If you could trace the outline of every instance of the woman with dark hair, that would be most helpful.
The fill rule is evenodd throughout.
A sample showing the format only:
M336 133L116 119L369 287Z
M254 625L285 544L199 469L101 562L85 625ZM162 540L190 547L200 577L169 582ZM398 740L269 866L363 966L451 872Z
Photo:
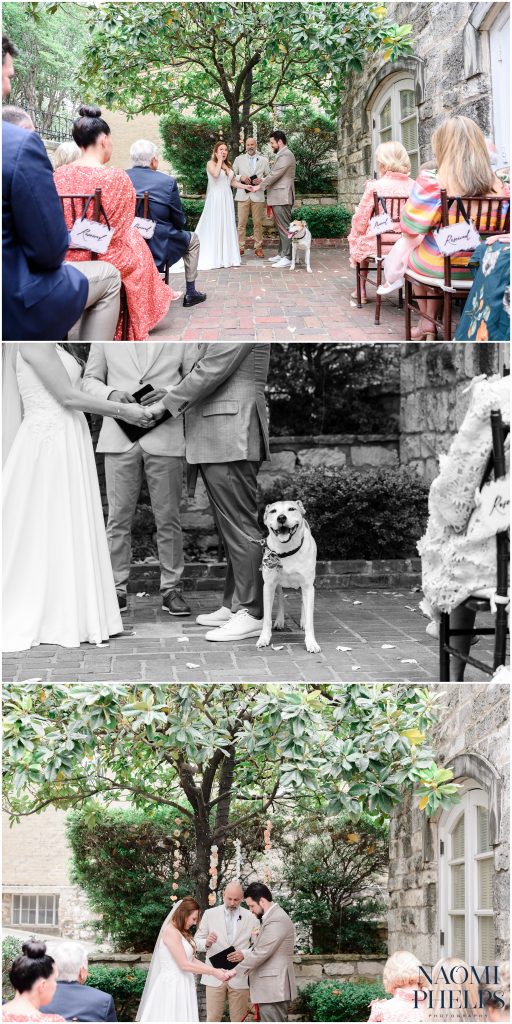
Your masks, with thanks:
M69 346L27 342L10 348L11 359L4 362L8 398L4 409L19 425L6 423L6 432L12 443L4 468L3 509L3 649L13 653L45 643L77 648L83 642L98 644L123 631L108 548L92 441L84 411L117 418L143 428L151 423L151 413L137 404L100 399L81 391L82 366Z
M40 1008L50 1003L55 993L57 980L57 972L53 958L46 954L46 943L31 940L23 944L22 951L13 962L9 971L9 979L15 991L15 997L2 1007L2 1021L11 1022L50 1021L63 1021L66 1019L58 1015L41 1013Z
M200 906L194 898L187 896L177 903L164 922L156 944L136 1020L146 1022L162 1022L168 1024L179 1022L199 1022L196 989L194 975L210 975L222 982L226 982L236 973L236 969L224 970L203 963L194 956L195 950L191 929L199 924Z
M97 187L101 188L102 205L113 233L107 251L100 259L111 263L119 270L126 293L129 317L127 341L147 340L150 330L158 324L168 311L171 300L179 297L162 280L156 268L150 251L140 232L132 226L135 213L136 194L129 177L123 169L106 167L112 154L111 131L99 108L80 106L79 116L73 123L73 137L81 152L81 156L72 163L59 166L53 175L59 195L91 195ZM68 249L67 261L86 261L92 256L88 250ZM73 215L70 200L64 200L64 214L69 230L73 224ZM115 335L116 340L121 340L122 318L120 314ZM90 207L87 216L93 216Z

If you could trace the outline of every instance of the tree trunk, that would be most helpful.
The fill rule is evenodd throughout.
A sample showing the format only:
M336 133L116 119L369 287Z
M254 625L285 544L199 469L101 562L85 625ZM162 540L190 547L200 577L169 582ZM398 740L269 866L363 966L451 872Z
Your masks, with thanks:
M194 897L199 903L202 911L208 908L209 883L210 877L209 873L210 861L211 833L207 824L198 815L195 822L196 842L196 857L191 873L195 881L195 886Z

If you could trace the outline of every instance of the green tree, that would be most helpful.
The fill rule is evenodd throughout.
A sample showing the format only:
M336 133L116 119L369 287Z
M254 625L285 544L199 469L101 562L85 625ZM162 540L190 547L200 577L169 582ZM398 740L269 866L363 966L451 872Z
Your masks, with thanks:
M306 815L285 832L279 846L283 852L285 895L280 900L296 922L309 927L313 952L344 953L373 953L386 951L371 918L385 909L376 897L380 877L388 869L388 826L363 813L355 826L351 817L343 815L332 818L325 815Z
M439 696L426 689L396 687L391 684L323 686L319 689L296 683L256 687L236 684L206 685L57 684L53 686L23 683L4 687L4 793L7 810L14 819L40 811L50 805L68 810L98 796L106 803L128 798L136 808L154 806L173 808L194 825L195 847L190 871L199 901L205 906L209 885L210 847L217 844L220 868L225 860L227 842L243 834L247 823L262 822L271 809L288 803L301 809L326 804L327 813L360 816L363 809L386 816L400 801L404 791L423 783L429 786L427 814L454 801L458 789L437 768L427 733L436 719Z
M227 115L230 123L229 143L237 153L241 128L248 132L252 118L262 111L269 111L287 100L286 90L291 87L319 100L324 109L334 114L347 74L361 72L368 55L378 51L391 61L411 51L410 25L398 26L387 17L385 7L376 3L337 2L333 3L265 2L163 3L103 3L95 13L95 28L82 76L83 87L93 99L103 96L107 105L133 114L142 112L165 113L172 107L183 110L192 106L197 116L212 112L219 120Z
M43 134L50 128L53 116L62 113L66 100L70 106L79 98L80 92L77 76L82 63L89 33L89 12L86 7L78 4L47 5L37 4L37 19L30 15L30 5L17 2L3 3L3 30L14 42L18 50L15 60L15 73L10 101L28 111L35 117L38 129Z

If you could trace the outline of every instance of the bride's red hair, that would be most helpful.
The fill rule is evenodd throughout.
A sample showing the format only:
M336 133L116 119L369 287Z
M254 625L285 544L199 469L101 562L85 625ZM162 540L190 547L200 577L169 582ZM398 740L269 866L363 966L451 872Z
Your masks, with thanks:
M220 146L225 146L228 151L228 154L224 162L229 169L232 169L232 165L229 160L229 150L227 144L224 140L220 140L215 143L211 156L211 159L214 160L216 159L217 152Z
M200 912L200 904L193 898L188 896L183 898L179 906L176 910L171 920L171 924L189 941L195 946L191 932L186 929L186 922L188 917L196 910Z

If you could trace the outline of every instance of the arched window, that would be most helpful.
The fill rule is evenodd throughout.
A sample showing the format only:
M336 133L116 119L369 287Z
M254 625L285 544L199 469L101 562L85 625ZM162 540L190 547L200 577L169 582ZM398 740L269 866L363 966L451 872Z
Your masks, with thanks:
M470 789L465 794L460 803L442 816L439 823L439 867L440 957L460 957L470 964L484 966L495 962L495 944L492 890L494 856L489 837L489 806L487 794L482 789Z
M411 163L411 177L415 178L418 172L419 164L418 129L418 116L416 103L414 82L411 76L396 78L381 91L375 102L371 112L373 131L373 154L380 143L393 140L401 141L408 153Z

